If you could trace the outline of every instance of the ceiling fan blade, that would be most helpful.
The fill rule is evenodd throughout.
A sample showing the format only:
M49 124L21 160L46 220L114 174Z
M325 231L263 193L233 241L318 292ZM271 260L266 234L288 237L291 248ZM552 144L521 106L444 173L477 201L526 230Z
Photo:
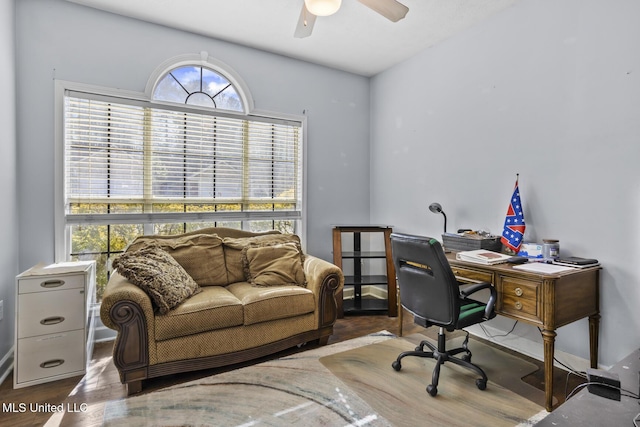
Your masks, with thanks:
M294 38L304 38L310 36L313 30L314 25L317 17L307 10L306 6L303 1L303 4L299 19L294 33Z
M357 0L361 3L385 17L390 20L396 22L404 18L409 10L409 8L401 3L395 0Z

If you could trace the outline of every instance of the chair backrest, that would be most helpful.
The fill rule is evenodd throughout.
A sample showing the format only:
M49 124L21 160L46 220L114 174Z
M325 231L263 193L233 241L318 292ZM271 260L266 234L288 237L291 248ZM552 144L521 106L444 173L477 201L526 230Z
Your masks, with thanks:
M454 327L460 314L459 286L439 242L432 238L392 232L391 237L392 255L396 271L402 306L414 315L414 321L422 326L438 325L449 329Z

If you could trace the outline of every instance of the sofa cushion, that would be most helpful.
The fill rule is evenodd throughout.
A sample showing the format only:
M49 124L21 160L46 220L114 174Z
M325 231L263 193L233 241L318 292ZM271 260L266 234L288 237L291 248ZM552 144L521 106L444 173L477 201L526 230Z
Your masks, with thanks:
M152 244L135 251L125 253L114 260L113 265L121 275L127 278L130 282L144 290L149 296L153 304L159 313L164 314L178 305L191 296L200 292L201 288L197 284L173 257L156 245Z
M257 323L298 316L314 312L316 306L314 294L311 290L299 286L291 285L272 287L257 287L247 282L238 282L227 286L227 289L242 302L244 309L244 324L245 326Z
M189 298L182 304L165 315L159 315L155 317L155 338L157 342L177 337L190 335L212 330L242 325L244 320L242 302L225 288L220 286L210 286L202 288L202 292Z
M298 244L292 242L290 243L279 243L260 246L248 246L243 249L243 264L247 281L252 284L258 286L272 286L289 285L306 286L306 281L303 268L304 262L304 256Z
M214 234L187 234L189 235L165 236L141 236L134 240L127 250L134 250L151 243L155 243L171 255L200 286L227 285L228 281L221 238Z
M246 280L242 259L242 250L246 247L253 245L259 245L283 243L292 242L300 244L300 240L297 235L289 234L267 234L252 237L234 238L224 238L223 243L225 260L227 268L228 278L229 284Z

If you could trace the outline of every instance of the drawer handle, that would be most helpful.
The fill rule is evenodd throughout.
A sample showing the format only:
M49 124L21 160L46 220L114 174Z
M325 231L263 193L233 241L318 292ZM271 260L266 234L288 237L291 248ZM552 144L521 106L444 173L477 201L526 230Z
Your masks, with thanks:
M50 280L41 283L41 287L46 288L54 288L59 287L64 285L66 283L62 280Z
M523 290L521 288L517 287L516 289L515 287L515 295L518 296L522 296L523 294Z
M52 325L61 323L66 319L62 316L55 316L53 317L49 317L41 320L39 324L46 325Z
M52 368L57 367L63 364L66 361L63 359L54 359L48 361L42 362L39 366L44 369Z
M518 302L515 303L515 307L517 310L521 310L523 306L522 307L522 303L518 301Z

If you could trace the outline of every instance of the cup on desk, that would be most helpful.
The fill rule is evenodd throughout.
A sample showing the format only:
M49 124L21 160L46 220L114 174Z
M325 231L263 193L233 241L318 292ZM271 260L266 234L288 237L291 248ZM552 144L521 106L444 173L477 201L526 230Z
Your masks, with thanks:
M559 257L560 248L559 244L559 240L553 239L543 239L543 246L542 250L544 261L553 261L558 259Z

